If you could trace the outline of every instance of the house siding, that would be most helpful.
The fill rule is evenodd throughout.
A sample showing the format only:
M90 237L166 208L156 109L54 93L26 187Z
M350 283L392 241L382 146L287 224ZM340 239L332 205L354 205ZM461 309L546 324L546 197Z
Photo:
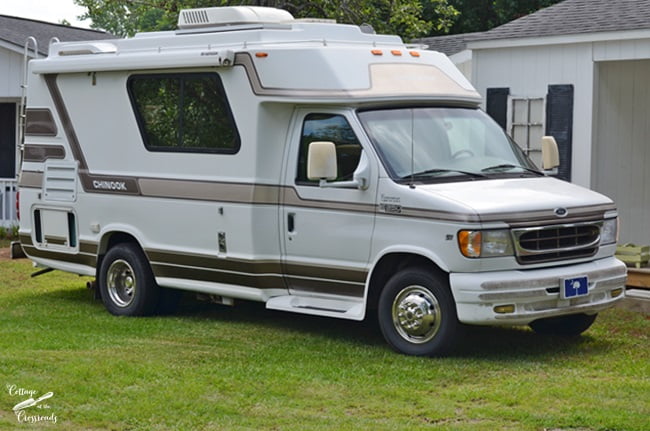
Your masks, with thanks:
M4 48L0 47L0 78L0 99L6 100L9 99L17 99L21 97L21 90L20 85L22 82L22 55Z
M512 97L546 97L549 85L574 84L573 141L572 182L588 187L591 185L591 153L592 131L591 123L592 115L594 79L593 52L591 42L550 46L516 47L473 50L473 75L475 88L485 97L488 88L501 87L509 87Z
M595 118L594 165L593 183L594 189L611 197L616 202L622 222L620 229L620 243L650 244L650 230L647 225L650 218L650 187L644 186L650 183L650 144L647 139L650 135L650 59L636 61L616 61L602 62L598 64L598 86L596 90L598 101Z

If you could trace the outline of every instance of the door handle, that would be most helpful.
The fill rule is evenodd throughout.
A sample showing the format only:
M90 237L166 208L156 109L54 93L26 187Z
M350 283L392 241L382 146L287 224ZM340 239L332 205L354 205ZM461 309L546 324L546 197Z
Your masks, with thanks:
M295 213L288 213L287 224L287 228L289 233L293 233L295 230Z

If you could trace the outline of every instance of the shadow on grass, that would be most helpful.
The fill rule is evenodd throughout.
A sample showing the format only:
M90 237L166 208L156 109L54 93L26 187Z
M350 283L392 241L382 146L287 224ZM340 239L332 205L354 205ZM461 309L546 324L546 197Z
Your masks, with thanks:
M287 332L300 333L306 336L319 336L342 342L389 349L382 336L374 313L370 313L362 322L267 310L262 303L243 301L237 301L234 307L220 305L198 300L190 293L185 293L173 317L188 321L208 321L249 325L260 325ZM504 362L531 359L536 361L556 358L560 353L563 358L603 353L611 350L611 344L605 339L591 337L588 332L580 337L570 338L539 335L526 327L499 327L463 326L457 346L451 358L482 359ZM92 291L87 289L59 290L39 295L44 301L67 301L72 306L89 306L101 312L107 313L101 304L101 300L94 300Z

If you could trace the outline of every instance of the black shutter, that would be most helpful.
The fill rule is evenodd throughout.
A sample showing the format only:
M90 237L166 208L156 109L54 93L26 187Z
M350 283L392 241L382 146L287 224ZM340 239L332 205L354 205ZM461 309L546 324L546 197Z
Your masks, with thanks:
M557 142L559 148L560 164L557 177L566 181L571 181L572 145L573 114L574 96L574 85L549 85L546 103L546 129L545 134L548 136L553 136Z
M16 161L16 111L16 105L13 103L0 103L0 178L10 179L14 179L16 175L15 165Z
M488 88L486 98L486 111L505 131L507 126L507 115L509 88Z

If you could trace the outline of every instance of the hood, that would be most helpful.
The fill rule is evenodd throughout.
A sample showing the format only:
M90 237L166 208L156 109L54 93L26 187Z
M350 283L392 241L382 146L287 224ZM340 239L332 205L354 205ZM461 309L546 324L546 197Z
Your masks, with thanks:
M538 178L511 179L459 182L439 184L419 185L417 189L424 193L442 198L458 207L462 207L482 221L524 221L524 219L555 219L575 217L597 212L602 213L607 210L615 210L612 200L603 195L580 186L548 177ZM556 209L565 209L566 213L560 216L556 215Z

